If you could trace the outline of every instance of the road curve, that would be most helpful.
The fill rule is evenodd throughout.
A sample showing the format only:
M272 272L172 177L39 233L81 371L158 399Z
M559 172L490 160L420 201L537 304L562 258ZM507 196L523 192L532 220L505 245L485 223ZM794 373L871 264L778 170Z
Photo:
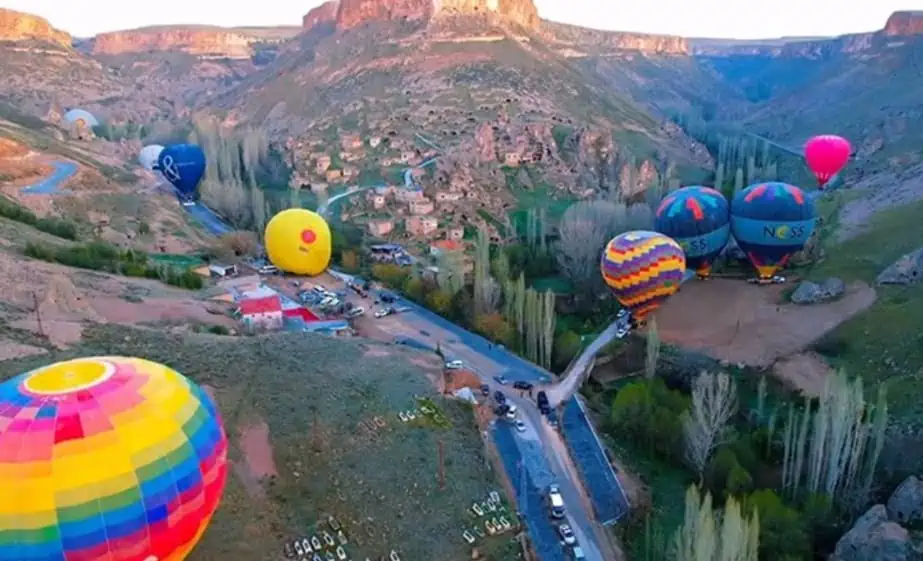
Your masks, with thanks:
M51 175L35 184L22 188L21 191L24 194L41 194L46 195L61 193L61 184L68 180L75 175L78 170L78 165L72 162L58 161L51 162L55 169Z

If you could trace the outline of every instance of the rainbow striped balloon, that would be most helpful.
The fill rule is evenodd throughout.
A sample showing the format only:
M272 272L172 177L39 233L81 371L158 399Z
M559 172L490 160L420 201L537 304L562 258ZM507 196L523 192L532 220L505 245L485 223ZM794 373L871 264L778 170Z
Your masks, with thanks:
M601 269L605 282L613 291L619 302L632 313L633 317L640 322L650 313L657 309L666 299L678 290L685 272L685 256L682 248L674 239L659 233L648 231L630 231L617 236L608 243L601 257Z
M180 561L186 557L201 537L220 501L227 474L227 442L216 405L201 388L167 366L136 358L98 357L61 362L23 374L0 385L0 561Z

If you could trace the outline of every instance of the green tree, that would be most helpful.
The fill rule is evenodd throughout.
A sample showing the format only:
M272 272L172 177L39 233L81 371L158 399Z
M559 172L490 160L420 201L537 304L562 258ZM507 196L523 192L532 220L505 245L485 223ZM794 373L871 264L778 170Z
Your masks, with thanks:
M499 313L493 313L491 314L484 314L476 316L474 322L474 327L477 332L489 339L497 343L509 346L515 340L515 333L513 329Z
M409 277L409 272L404 268L394 264L380 263L372 266L371 270L373 277L379 280L392 288L397 289L401 289Z
M428 308L442 315L447 315L451 312L453 296L454 295L444 290L439 289L433 290L426 294L425 303Z
M341 266L346 273L356 273L360 270L359 258L356 252L352 250L348 250L341 253L340 262Z
M745 511L752 514L758 512L760 523L760 561L771 561L805 559L810 557L812 549L807 525L797 510L785 505L781 499L773 490L761 489L750 494L744 499Z
M419 303L424 303L427 292L427 287L425 282L420 277L409 277L403 282L402 291L409 299Z
M571 330L567 330L559 334L555 340L554 351L554 366L557 371L561 371L568 366L573 359L580 351L582 347L582 341L580 335Z

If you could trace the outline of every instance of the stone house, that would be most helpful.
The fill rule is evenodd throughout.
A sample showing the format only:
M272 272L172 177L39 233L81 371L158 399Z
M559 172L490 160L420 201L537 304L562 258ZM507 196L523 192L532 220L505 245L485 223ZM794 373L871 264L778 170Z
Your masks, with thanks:
M441 191L436 193L435 200L440 203L456 202L462 199L462 194L458 192L448 191Z
M341 145L343 150L347 151L360 149L362 146L362 141L359 135L350 134L344 135L341 139Z
M381 141L382 140L380 136L372 136L368 138L369 142L369 146L373 148L374 148L380 145Z
M373 209L378 210L383 209L386 205L386 197L383 195L374 192L367 197Z
M465 231L463 227L459 226L447 229L446 234L446 239L454 241L459 241L463 240Z
M426 236L431 234L438 229L438 221L435 217L421 216L413 216L405 220L405 230L412 235L417 236Z
M380 237L388 235L393 231L394 227L393 221L388 219L384 219L382 220L373 220L368 223L368 230L371 235Z
M434 203L429 199L425 197L417 200L413 200L409 202L409 210L412 215L424 215L432 213L434 209Z
M321 174L327 171L331 164L331 157L325 154L321 154L316 158L315 167L317 173Z

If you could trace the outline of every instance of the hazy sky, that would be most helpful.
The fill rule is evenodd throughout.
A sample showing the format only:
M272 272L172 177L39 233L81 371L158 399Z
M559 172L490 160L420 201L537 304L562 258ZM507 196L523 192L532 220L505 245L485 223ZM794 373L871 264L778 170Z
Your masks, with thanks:
M604 29L672 34L701 37L767 38L783 36L835 35L879 29L894 10L921 8L922 0L885 0L848 2L829 0L534 0L545 19ZM300 25L302 15L323 0L260 0L256 1L210 0L156 0L152 2L115 0L0 0L1 6L44 16L55 26L79 37L86 37L100 32L163 24L208 24L226 26L243 26Z

